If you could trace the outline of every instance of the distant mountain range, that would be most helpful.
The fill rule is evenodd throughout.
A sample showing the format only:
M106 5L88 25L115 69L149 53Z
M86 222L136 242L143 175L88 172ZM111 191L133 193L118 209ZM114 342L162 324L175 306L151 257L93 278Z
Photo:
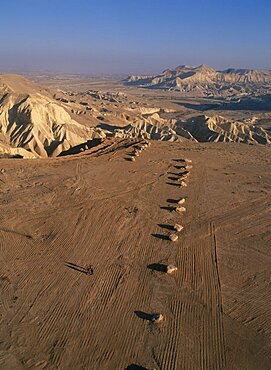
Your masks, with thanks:
M172 90L184 92L201 92L206 95L210 95L227 90L227 94L234 94L250 92L252 90L262 92L262 89L271 88L271 70L263 70L235 69L231 68L223 71L218 71L206 65L201 65L197 67L181 65L173 69L167 69L160 74L155 76L130 76L124 80L124 83L140 87L149 88Z

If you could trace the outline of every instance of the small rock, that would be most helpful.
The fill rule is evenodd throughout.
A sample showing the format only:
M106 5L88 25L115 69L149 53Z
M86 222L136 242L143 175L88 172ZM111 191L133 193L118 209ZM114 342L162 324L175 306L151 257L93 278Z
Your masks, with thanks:
M178 202L179 205L180 203L180 205L185 203L186 199L185 198L181 198Z
M159 323L163 321L164 320L164 316L161 314L153 314L151 320L151 321L155 323Z
M186 208L184 207L176 207L176 212L185 212L186 210Z
M170 274L177 271L179 269L177 267L172 265L168 265L167 268L167 273Z
M174 234L171 234L169 237L169 238L172 242L176 242L178 239L178 235Z
M179 224L175 224L174 227L174 229L178 232L182 231L184 228L185 227Z

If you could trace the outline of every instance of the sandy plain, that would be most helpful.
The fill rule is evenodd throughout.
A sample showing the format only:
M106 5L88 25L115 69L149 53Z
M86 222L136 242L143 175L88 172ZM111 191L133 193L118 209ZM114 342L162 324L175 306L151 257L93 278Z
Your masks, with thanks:
M133 162L128 159L136 140L126 139L112 139L79 154L58 158L28 160L20 159L0 159L0 238L1 328L0 365L1 369L174 369L271 369L271 312L270 243L271 237L270 199L271 195L270 146L227 143L160 142L156 141ZM180 162L184 158L193 159L187 188L181 188L174 179L178 177ZM168 238L175 223L185 226L176 243L171 243ZM163 313L165 320L158 325L147 320L153 312ZM168 275L158 269L165 264L173 264L179 268L174 274ZM186 213L180 214L175 211L178 199L186 197ZM90 262L94 267L94 275L86 276L84 268Z

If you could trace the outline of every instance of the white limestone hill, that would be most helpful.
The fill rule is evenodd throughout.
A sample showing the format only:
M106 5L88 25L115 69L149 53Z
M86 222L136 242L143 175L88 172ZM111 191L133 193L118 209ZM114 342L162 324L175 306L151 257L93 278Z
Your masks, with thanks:
M177 121L173 119L171 120L167 120L160 117L158 113L154 113L144 117L138 118L130 124L124 127L114 130L114 134L116 137L129 138L146 138L154 140L165 141L175 141L179 140L179 136L176 133L174 129Z
M271 70L265 70L233 69L229 69L222 71L218 71L210 67L203 65L196 67L183 65L171 70L169 69L156 76L130 76L124 80L124 83L141 87L174 90L185 92L201 92L206 95L210 94L221 93L221 90L232 89L241 92L248 91L259 86L264 87L271 87Z
M174 119L168 120L160 117L158 113L157 113L137 119L127 126L118 128L114 127L110 128L110 125L101 125L102 128L112 132L114 136L124 138L146 138L154 140L169 141L181 141L185 139L201 142L237 142L249 144L258 144L267 145L271 143L271 135L262 128L257 126L227 119L218 115L214 116L199 115L183 122Z
M174 141L193 140L199 142L239 142L251 144L270 144L271 140L269 131L265 130L252 122L245 123L234 120L230 120L220 116L211 116L201 115L182 121L166 115L166 110L158 107L146 106L128 103L126 97L120 104L116 104L120 96L104 95L108 104L112 103L117 110L111 112L109 104L106 109L103 104L98 105L96 97L92 102L87 103L87 108L95 113L95 119L90 115L81 121L80 117L70 112L83 102L66 103L56 99L51 91L43 88L19 76L13 75L0 75L0 157L44 158L77 153L82 150L88 149L107 137L136 138L146 138L162 141ZM216 72L208 67L200 66L201 73L210 77ZM192 67L182 66L181 69L188 69ZM101 100L104 96L99 94Z
M64 108L53 99L49 91L44 89L22 77L14 75L0 75L0 154L21 155L24 157L41 157L56 156L74 146L78 145L98 136L103 137L103 133L99 130L93 128L89 128L76 122Z
M201 116L194 117L185 122L178 122L177 126L183 130L187 131L197 142L239 142L249 144L271 144L271 135L261 127L258 127L252 124L249 125L244 123L227 119L218 115L210 117L205 115L199 115ZM176 130L177 134L178 130Z

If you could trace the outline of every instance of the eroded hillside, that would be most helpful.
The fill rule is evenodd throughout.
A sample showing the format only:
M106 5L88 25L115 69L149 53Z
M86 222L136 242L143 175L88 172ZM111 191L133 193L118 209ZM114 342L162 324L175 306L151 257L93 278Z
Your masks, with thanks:
M0 155L5 156L19 156L25 158L52 157L86 150L107 138L115 137L122 138L142 138L165 141L181 141L190 140L200 142L218 141L231 142L239 142L251 144L270 144L270 132L257 124L257 116L250 120L243 120L225 117L221 114L206 111L203 115L197 105L184 103L182 107L172 103L168 104L167 100L152 99L126 93L122 91L106 92L91 90L80 92L55 89L46 89L22 77L14 75L1 75L0 80ZM203 73L214 73L205 68ZM202 104L202 110L209 108Z

